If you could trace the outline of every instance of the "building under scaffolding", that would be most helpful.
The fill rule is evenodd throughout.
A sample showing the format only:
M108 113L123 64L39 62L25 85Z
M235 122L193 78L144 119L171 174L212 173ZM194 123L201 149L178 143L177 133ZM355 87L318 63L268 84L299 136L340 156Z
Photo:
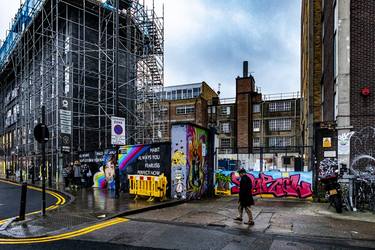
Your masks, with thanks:
M41 158L39 144L34 140L33 131L36 124L40 122L42 105L46 107L46 123L49 128L50 139L46 146L49 174L58 177L59 170L65 164L77 158L77 152L111 148L111 117L115 115L126 119L126 140L128 144L153 142L158 140L160 132L153 124L154 119L160 115L159 101L156 94L163 87L164 71L164 18L156 15L154 6L147 8L137 0L119 0L118 13L115 0L26 0L19 10L12 23L8 34L0 49L0 105L1 109L0 136L0 154L2 162L0 174L4 174L5 169L16 170L22 168L24 174L30 165L39 166Z

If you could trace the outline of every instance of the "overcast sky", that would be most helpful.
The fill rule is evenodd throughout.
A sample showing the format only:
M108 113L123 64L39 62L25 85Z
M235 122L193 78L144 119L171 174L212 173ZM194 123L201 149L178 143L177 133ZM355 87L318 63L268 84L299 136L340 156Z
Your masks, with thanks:
M166 85L171 85L205 81L216 90L220 82L222 97L235 97L235 77L242 74L242 61L249 60L249 68L256 80L257 86L261 87L263 93L273 93L299 91L300 53L300 0L155 0L157 6L161 13L160 3L165 3L165 79ZM19 0L0 0L1 5L0 14L0 38L4 39L6 31L19 6Z

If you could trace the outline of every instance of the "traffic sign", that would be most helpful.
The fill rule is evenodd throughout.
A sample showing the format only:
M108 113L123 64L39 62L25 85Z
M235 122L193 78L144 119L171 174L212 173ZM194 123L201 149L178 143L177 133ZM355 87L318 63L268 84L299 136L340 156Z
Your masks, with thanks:
M36 126L34 129L34 136L36 140L40 143L44 143L48 142L49 138L49 131L46 125L41 123L37 125Z

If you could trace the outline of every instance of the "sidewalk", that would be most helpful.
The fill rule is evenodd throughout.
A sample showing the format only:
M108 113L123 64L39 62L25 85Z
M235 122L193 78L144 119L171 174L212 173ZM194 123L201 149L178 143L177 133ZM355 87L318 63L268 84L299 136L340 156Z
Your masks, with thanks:
M333 238L365 240L375 241L375 215L371 213L351 212L345 212L342 214L337 214L332 208L328 208L328 203L315 203L307 201L275 199L256 199L256 206L252 207L253 215L255 219L255 225L251 227L233 220L237 215L237 197L225 197L217 199L189 202L173 208L166 208L126 217L132 220L148 222L162 222L170 224L189 224L193 226L204 227L213 227L222 228L222 230L237 230L247 232L259 232L269 234L280 234L290 236L305 236L321 238ZM244 219L247 219L245 212Z
M127 194L121 193L119 198L115 200L115 194L114 190L101 190L94 188L81 188L77 190L71 190L67 191L61 186L54 185L53 189L62 192L71 197L70 201L65 205L54 210L48 211L44 218L39 214L27 216L26 220L22 222L14 222L7 226L5 230L0 231L2 237L20 238L31 237L35 237L58 234L74 229L85 227L104 220L123 214L128 214L153 208L159 206L164 206L173 205L175 201L158 202L160 201L148 202L143 199L139 199L135 200Z

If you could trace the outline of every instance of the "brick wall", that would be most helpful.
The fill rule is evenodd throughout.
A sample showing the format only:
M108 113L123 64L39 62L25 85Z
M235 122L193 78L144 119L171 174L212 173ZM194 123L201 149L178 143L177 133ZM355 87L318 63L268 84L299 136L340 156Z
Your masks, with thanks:
M353 127L353 131L359 131L367 126L375 127L375 41L375 1L371 0L356 0L351 2L351 22L350 26L351 38L351 59L350 70L351 86L350 90L351 114L351 124ZM365 138L367 133L372 133L371 141L362 137L366 141L362 146L354 140L352 140L352 145L351 158L355 157L356 154L375 154L375 150L371 149L375 146L375 141L373 131L368 130L361 136ZM360 94L361 88L366 86L370 87L371 93L370 97L364 97ZM371 144L372 148L368 148Z

